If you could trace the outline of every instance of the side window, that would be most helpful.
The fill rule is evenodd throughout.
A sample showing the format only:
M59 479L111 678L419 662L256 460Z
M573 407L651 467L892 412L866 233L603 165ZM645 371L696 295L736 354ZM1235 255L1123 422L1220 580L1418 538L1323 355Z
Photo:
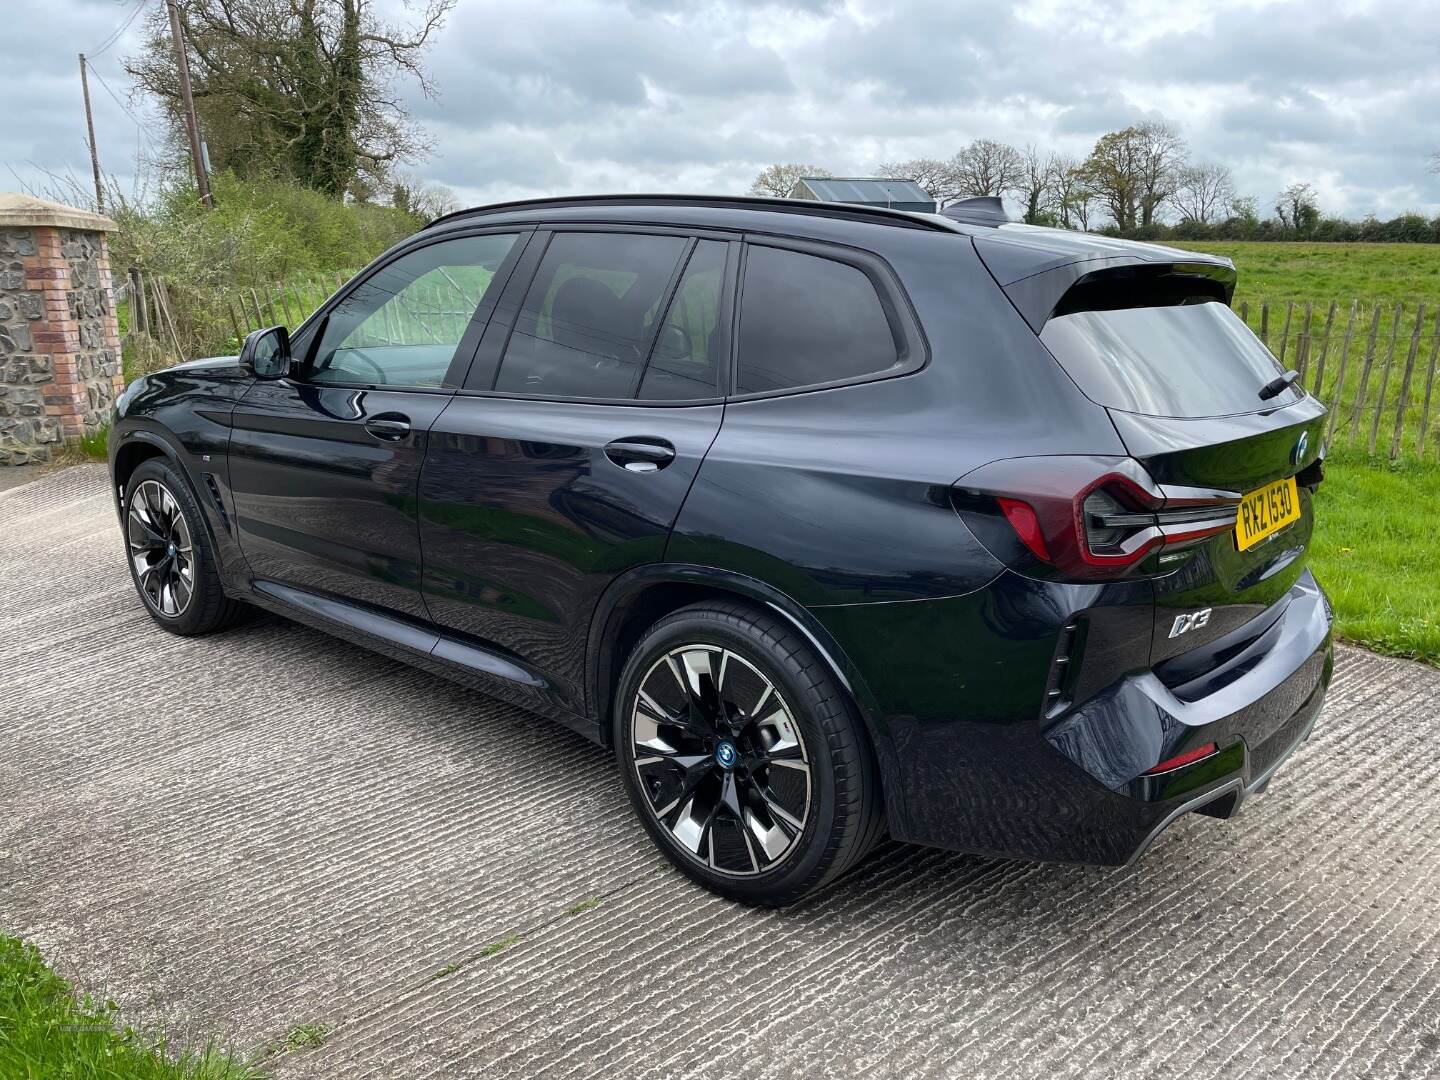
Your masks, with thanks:
M426 246L394 260L361 283L331 311L310 370L309 381L323 385L390 385L439 387L470 322L516 239L516 234L493 234L458 238Z
M679 400L712 397L718 393L718 375L724 339L720 326L720 311L726 265L727 245L719 241L701 240L697 245L689 261L658 336L641 384L639 398L647 400Z
M503 392L582 398L632 398L664 296L687 241L678 237L632 233L573 232L554 235L530 285L500 365L495 389Z
M747 394L808 386L882 373L900 366L900 356L891 326L872 281L862 270L843 262L779 248L752 245L748 248L741 304L736 394Z

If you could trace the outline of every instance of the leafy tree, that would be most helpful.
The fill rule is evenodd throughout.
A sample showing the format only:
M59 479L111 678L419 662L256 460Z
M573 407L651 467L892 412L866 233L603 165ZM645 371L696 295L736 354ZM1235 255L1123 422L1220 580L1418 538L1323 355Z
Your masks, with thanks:
M906 179L916 181L936 202L939 209L963 195L958 168L955 159L918 158L905 161L883 163L876 167L876 175L888 179Z
M1010 145L990 139L977 139L967 146L954 158L959 196L965 197L1001 196L1018 188L1024 171L1024 162L1021 153Z
M1143 150L1137 129L1130 127L1117 132L1110 132L1100 138L1082 167L1084 181L1109 214L1116 227L1122 231L1134 229L1138 222L1142 183L1141 179Z
M176 0L187 47L197 114L215 171L230 170L240 177L289 177L333 197L348 194L365 198L382 189L391 168L426 148L393 89L398 76L413 77L427 95L434 93L419 62L425 46L456 0L425 0L414 26L400 27L384 22L376 12L376 0ZM177 75L165 4L156 4L148 16L146 45L125 63L138 88L160 100L176 143L184 138Z
M1123 232L1153 225L1158 211L1174 194L1185 155L1185 145L1173 128L1161 122L1147 122L1103 135L1084 165L1086 179L1112 217L1116 227Z
M1179 170L1176 188L1172 201L1183 221L1209 224L1229 208L1235 197L1233 179L1229 167L1219 164L1197 164L1184 166Z
M784 198L789 196L797 181L805 177L826 178L832 175L829 171L817 166L801 163L777 164L766 167L753 181L749 190L750 195Z

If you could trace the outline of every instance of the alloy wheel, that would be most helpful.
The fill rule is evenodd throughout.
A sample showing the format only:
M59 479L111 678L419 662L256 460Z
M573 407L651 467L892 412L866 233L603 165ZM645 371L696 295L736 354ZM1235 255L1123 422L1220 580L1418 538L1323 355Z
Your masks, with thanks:
M152 609L168 618L178 618L189 606L194 590L194 558L190 531L176 499L164 485L155 480L144 480L129 499L126 531L130 557L140 592Z
M773 683L738 653L715 645L691 644L670 650L648 669L636 694L630 721L633 762L640 788L652 814L684 853L712 870L733 876L753 876L774 868L794 850L804 832L811 801L810 763L801 730Z

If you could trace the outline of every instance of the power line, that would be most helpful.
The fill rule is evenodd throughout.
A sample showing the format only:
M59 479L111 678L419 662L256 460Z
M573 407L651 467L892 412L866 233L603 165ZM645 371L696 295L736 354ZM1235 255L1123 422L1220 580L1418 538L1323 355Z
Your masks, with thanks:
M148 0L138 0L136 6L115 30L104 40L102 44L86 54L92 60L100 55L114 45L133 23L145 6Z

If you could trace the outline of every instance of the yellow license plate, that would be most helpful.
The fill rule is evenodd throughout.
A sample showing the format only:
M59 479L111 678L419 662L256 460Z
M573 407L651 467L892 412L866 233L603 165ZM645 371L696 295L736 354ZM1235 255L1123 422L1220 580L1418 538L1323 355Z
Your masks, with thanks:
M1289 477L1244 495L1239 507L1236 526L1236 543L1239 550L1245 550L1300 518L1301 514L1295 478Z

